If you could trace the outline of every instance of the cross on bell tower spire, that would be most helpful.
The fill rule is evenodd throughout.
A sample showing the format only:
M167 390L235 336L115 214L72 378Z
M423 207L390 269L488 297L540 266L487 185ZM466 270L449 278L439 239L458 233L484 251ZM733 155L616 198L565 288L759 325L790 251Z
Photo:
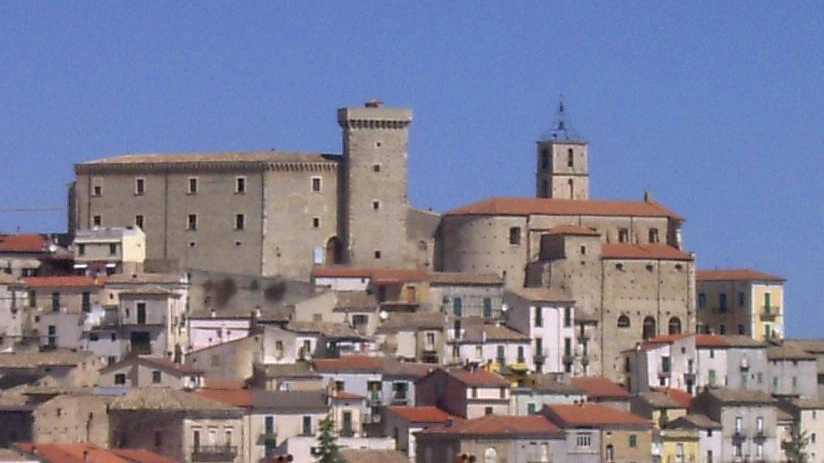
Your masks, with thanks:
M587 142L578 133L570 128L566 109L562 96L557 108L557 117L555 125L541 137L537 145L536 196L546 198L579 199L589 199Z

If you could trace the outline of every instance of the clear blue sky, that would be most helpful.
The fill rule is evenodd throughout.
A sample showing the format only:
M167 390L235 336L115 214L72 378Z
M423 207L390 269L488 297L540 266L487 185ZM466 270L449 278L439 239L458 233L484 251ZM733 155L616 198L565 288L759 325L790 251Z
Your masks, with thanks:
M414 205L442 211L492 195L533 195L534 141L553 124L559 94L565 98L571 125L590 141L591 192L595 198L640 199L645 191L688 218L683 231L686 248L697 253L699 267L751 267L787 277L788 333L793 336L824 336L822 302L824 222L819 204L824 202L824 3L818 1L592 2L295 1L247 2L0 2L0 210L0 230L65 231L65 210L35 213L4 211L13 208L65 207L65 185L72 180L74 162L129 152L270 149L340 152L340 134L334 110L378 97L389 105L414 107L410 146L410 194Z

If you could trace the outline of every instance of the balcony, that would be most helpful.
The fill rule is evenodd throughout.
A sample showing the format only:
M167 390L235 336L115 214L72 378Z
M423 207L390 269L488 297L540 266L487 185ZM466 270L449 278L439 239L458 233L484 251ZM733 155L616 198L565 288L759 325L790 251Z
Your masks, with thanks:
M200 446L193 448L191 456L191 462L230 462L234 461L238 454L238 450L236 446L222 445L217 446Z
M763 429L761 430L757 430L753 437L753 440L757 443L762 444L766 441L767 437Z
M381 391L369 391L369 393L367 397L368 401L368 403L373 404L380 404L382 399L382 396Z
M546 359L546 355L542 353L538 353L534 355L534 363L538 364L542 364L544 363Z
M259 434L258 440L258 445L264 445L268 442L272 442L273 444L277 442L277 433L273 431L264 431Z
M525 360L526 359L518 359L518 361L514 363L509 364L508 366L511 371L516 372L523 372L528 371L528 366Z
M405 406L408 402L407 395L404 391L404 393L398 393L394 394L391 400L391 405L396 406Z
M661 378L669 378L671 375L671 371L670 369L666 369L662 368L658 370L658 377Z
M742 430L736 430L732 437L732 440L735 445L742 443L746 440L746 436Z
M761 308L760 317L761 321L774 321L780 314L780 308L776 306L764 306Z
M574 361L575 357L573 354L569 353L568 353L563 356L562 361L565 364L572 364Z

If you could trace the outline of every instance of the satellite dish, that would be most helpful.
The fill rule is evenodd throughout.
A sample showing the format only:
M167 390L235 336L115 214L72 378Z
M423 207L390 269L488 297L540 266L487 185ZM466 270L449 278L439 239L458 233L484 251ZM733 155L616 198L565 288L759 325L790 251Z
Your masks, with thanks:
M384 310L383 310L379 312L379 318L383 321L385 321L388 317L388 313Z

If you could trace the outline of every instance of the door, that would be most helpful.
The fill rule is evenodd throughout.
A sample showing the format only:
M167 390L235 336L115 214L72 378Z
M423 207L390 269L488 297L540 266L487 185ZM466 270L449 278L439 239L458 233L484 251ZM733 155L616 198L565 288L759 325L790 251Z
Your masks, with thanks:
M137 310L137 323L143 325L141 324L146 324L146 304L143 302L139 302L136 304Z

